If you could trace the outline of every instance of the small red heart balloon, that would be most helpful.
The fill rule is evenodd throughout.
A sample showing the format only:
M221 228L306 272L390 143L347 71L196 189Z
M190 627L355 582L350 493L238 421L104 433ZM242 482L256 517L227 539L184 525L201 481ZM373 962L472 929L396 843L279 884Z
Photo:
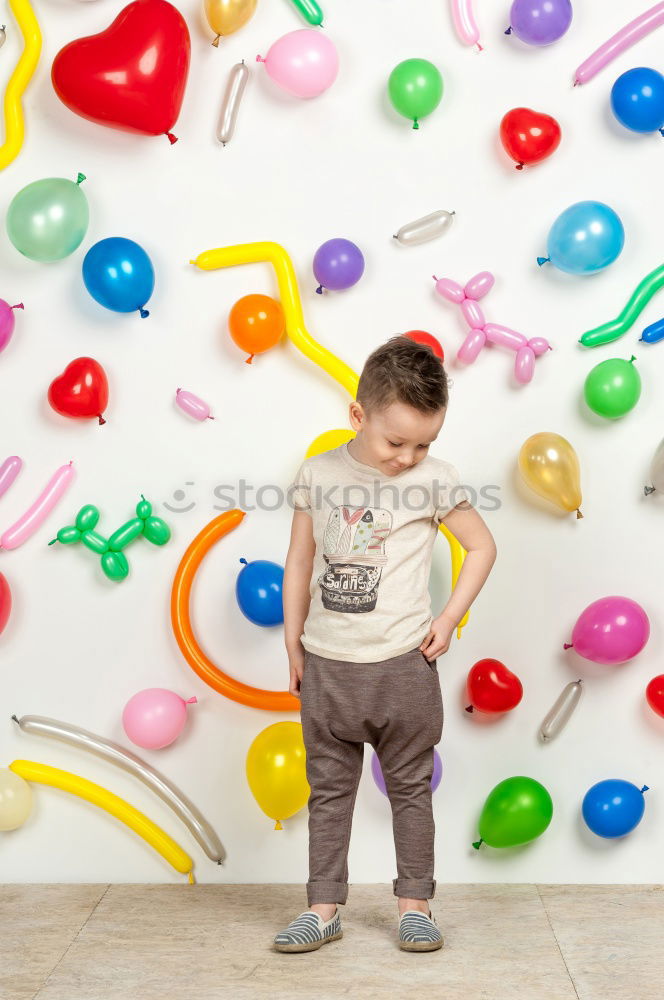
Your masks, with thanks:
M135 0L122 10L105 31L69 42L55 57L51 74L53 86L59 98L72 111L91 121L119 129L151 135L167 134L172 143L177 140L170 132L180 112L190 63L190 38L187 26L180 12L166 0Z
M551 155L561 142L561 131L558 122L551 116L523 107L510 110L503 117L500 127L500 136L503 146L510 157L516 161L517 169L522 169L525 164L533 164Z
M467 682L467 693L471 704L466 710L471 712L475 709L487 713L501 713L513 709L521 700L523 694L522 681L500 661L490 658L479 660L469 671Z
M647 700L651 708L660 716L664 717L664 674L654 677L649 683L646 690Z
M432 335L425 331L419 330L412 330L402 335L415 342L423 344L430 347L435 355L444 361L444 352L442 347L438 340Z
M108 384L105 372L101 365L90 357L82 357L74 360L66 368L63 374L54 379L48 390L48 401L55 411L67 417L86 418L97 417L100 425L106 423L101 413L108 406Z

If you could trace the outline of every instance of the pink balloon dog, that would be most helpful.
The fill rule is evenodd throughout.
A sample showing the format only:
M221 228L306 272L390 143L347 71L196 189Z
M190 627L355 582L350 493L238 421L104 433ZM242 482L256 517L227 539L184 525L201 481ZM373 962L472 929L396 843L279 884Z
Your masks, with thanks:
M615 58L656 28L664 23L664 2L660 2L630 22L610 38L586 59L577 69L574 76L574 86L588 82L596 74Z
M467 45L477 45L479 51L483 51L483 48L479 42L479 31L474 17L473 8L473 0L451 0L451 10L455 29L460 41Z
M504 326L487 322L477 301L485 296L494 285L494 277L490 272L484 271L477 274L463 287L451 279L446 278L438 279L434 276L437 292L449 301L460 306L464 318L471 329L456 356L462 362L469 364L475 361L481 350L487 343L499 345L516 351L514 374L518 382L524 384L530 382L534 374L535 358L552 349L547 340L541 337L527 339L524 335Z
M650 633L650 626L647 614L637 602L623 596L609 596L598 600L589 605L580 615L573 629L572 642L563 644L565 649L572 648L581 656L596 663L610 665L621 664L637 655L647 643Z

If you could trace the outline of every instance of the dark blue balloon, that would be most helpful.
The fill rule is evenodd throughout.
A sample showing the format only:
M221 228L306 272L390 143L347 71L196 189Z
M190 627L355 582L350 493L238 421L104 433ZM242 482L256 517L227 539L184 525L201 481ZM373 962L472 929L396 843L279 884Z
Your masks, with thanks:
M646 67L636 67L622 74L615 82L611 91L611 105L614 115L623 126L635 132L646 133L657 131L664 133L664 76L654 69Z
M265 560L255 560L249 563L243 558L239 561L245 564L238 576L236 584L236 596L240 609L249 620L258 625L267 626L282 624L284 620L283 609L283 586L284 568L278 564Z
M153 267L149 257L142 247L130 239L118 237L111 237L99 241L87 253L83 262L83 278L87 289L93 298L109 310L125 313L138 310L143 318L150 314L144 307L152 295L155 280Z
M621 779L607 779L592 786L584 797L582 808L583 817L590 830L599 836L610 839L626 835L638 825L644 813L645 805L644 793L649 787L644 785L641 789L629 782Z

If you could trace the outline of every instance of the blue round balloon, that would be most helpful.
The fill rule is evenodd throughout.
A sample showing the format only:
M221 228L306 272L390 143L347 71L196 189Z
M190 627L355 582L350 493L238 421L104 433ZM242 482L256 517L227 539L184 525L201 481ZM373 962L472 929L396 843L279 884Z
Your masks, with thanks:
M574 274L586 274L596 272L611 264L618 256L623 248L625 236L622 222L614 210L604 203L589 200L572 204L556 219L549 233L547 246L548 258L537 258L540 265L549 260L562 271Z
M130 239L119 237L111 237L99 241L87 252L82 265L84 283L91 296L107 309L123 313L139 311L143 319L150 314L144 307L152 295L155 279L153 267L149 257L141 246Z
M247 618L255 624L263 626L270 626L282 624L284 620L283 609L283 586L284 568L278 564L265 560L255 560L249 563L243 558L239 561L245 564L238 576L236 584L236 596L240 609Z
M637 67L624 72L615 82L611 91L611 108L618 121L627 128L638 133L664 132L664 76L656 70L648 67Z
M639 789L636 785L621 779L607 779L592 786L584 797L582 808L583 817L590 830L599 836L610 839L623 836L631 832L638 824L642 818L645 808L644 792L649 789L647 785Z

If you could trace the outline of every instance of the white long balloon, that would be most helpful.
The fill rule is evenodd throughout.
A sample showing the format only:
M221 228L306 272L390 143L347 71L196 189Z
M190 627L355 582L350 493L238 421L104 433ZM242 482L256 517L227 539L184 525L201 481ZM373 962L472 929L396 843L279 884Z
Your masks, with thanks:
M59 740L95 754L138 778L170 806L188 828L209 858L221 865L227 854L216 833L191 801L171 782L139 757L115 743L75 726L52 719L38 716L24 716L19 719L14 714L12 718L23 732L32 735L44 736Z
M249 75L249 70L243 59L241 62L233 66L230 72L222 103L217 135L218 140L225 146L230 140L234 133L239 108Z
M440 210L406 224L400 228L393 238L403 245L417 245L441 236L452 223L455 212Z
M540 728L539 735L543 742L547 742L554 738L564 727L569 720L581 697L583 686L583 682L579 680L567 684L544 719Z

